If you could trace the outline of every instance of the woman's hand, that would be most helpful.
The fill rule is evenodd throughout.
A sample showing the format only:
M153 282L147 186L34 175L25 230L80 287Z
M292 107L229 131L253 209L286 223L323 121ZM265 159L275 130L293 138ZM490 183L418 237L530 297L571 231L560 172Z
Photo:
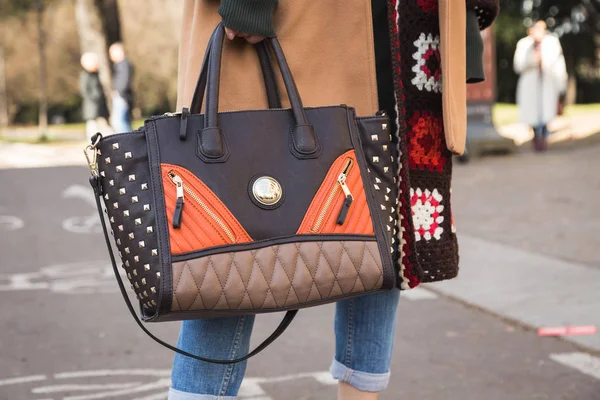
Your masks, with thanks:
M255 35L237 31L226 27L227 28L225 28L228 39L233 40L237 37L239 37L243 38L248 42L252 44L256 44L260 42L266 38L263 36Z

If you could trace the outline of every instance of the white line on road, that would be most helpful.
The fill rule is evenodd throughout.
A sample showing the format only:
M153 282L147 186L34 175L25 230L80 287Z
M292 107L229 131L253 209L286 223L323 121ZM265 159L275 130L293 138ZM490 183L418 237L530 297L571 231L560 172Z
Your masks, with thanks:
M167 398L168 394L168 392L162 392L164 393L159 393L147 396L134 399L132 400L164 400Z
M86 384L82 385L76 384L59 385L39 387L33 389L32 392L38 394L77 391L107 390L111 390L124 389L131 388L141 384L140 382L131 382L133 383L113 384Z
M338 380L337 380L332 377L330 372L324 372L320 373L315 373L313 377L317 381L322 384L327 385L336 385L338 384Z
M145 376L168 377L171 373L171 369L158 370L136 369L126 370L104 370L90 371L70 372L58 373L53 376L57 379L68 379L72 378L95 377L120 376L138 376L140 375Z
M428 300L437 299L438 295L422 287L418 287L413 289L401 292L401 299L406 299L411 301Z
M64 400L96 400L110 398L114 398L118 396L150 391L154 390L161 389L169 388L171 384L171 379L161 379L156 382L138 386L134 388L120 390L110 391L88 395L76 396L65 397Z
M306 378L312 378L317 379L317 377L321 377L325 374L330 374L327 372L313 372L309 373L304 373L292 374L278 377L264 378L249 378L248 380L255 382L262 383L276 383L289 381L293 381ZM334 384L338 382L336 381L333 383L326 383L329 384Z
M252 398L265 396L267 394L262 388L257 380L253 378L248 378L243 380L239 391L238 396L244 398Z
M575 369L585 374L600 380L600 359L589 354L581 352L571 352L573 353L552 354L549 356L552 360L561 364Z
M70 397L61 397L62 400L98 400L133 396L139 395L135 400L164 400L167 396L166 390L171 386L170 369L125 369L86 371L55 373L50 379L45 375L38 375L0 380L0 385L15 385L46 380L45 385L31 389L32 394L70 394ZM338 383L330 376L329 372L324 371L320 372L314 372L293 374L275 377L254 377L243 379L239 394L240 399L257 400L272 400L261 386L265 384L281 383L306 379L313 379L324 385L334 385ZM156 381L146 382L87 383L92 378L105 378L114 376L120 377L129 376L138 376L155 377ZM86 383L79 384L63 382L67 379L85 379ZM63 380L54 385L52 379Z
M92 208L96 208L95 196L92 190L88 187L80 185L71 185L64 190L62 194L63 198L78 198L84 201L89 204Z
M41 381L46 379L48 378L44 375L36 375L32 376L28 376L24 377L12 378L1 380L0 381L0 386L5 386L14 384L18 384L32 382Z

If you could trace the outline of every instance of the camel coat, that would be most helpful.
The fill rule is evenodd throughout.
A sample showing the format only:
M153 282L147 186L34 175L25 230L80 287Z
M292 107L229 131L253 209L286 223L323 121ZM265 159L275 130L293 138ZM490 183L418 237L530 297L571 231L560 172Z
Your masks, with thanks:
M378 110L378 102L371 11L371 0L319 1L318 2L281 0L275 15L274 25L303 100L305 106L316 106L346 104L355 108L360 116L374 115ZM446 125L446 143L454 153L462 154L466 137L466 37L466 7L463 1L440 0L441 53L446 76L450 79L444 79L444 118ZM185 0L180 48L177 110L190 105L193 93L209 38L221 18L217 12L219 0ZM240 39L225 45L221 83L220 111L268 108L260 68L253 48ZM333 29L332 21L344 21ZM290 106L284 96L283 107ZM284 87L280 76L279 87Z

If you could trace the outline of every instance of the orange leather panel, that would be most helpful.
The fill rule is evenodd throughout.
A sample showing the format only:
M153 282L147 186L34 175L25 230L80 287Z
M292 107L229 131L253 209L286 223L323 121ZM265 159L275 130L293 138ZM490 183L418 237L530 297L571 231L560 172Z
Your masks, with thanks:
M227 208L209 188L195 176L183 167L167 164L161 164L166 209L171 249L172 254L178 254L201 250L211 247L233 243L231 239L219 225L194 199L188 192L184 192L184 203L181 227L175 230L172 225L174 212L177 198L176 187L169 176L169 172L173 172L183 180L185 186L195 193L225 224L231 231L235 237L235 243L253 242L251 238L242 226Z
M348 234L375 235L361 175L354 150L345 153L334 162L311 204L297 233L302 234ZM337 180L346 165L348 159L352 159L353 163L347 177L346 183L354 198L345 221L343 225L337 225L337 219L343 205L345 197L340 187L326 214L322 224L316 232L313 229L332 191L338 184Z

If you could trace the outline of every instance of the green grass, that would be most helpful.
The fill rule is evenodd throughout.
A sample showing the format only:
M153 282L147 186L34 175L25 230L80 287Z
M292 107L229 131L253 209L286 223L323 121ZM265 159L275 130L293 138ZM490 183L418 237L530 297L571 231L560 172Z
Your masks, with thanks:
M493 111L493 118L495 126L502 126L511 124L517 122L519 117L518 110L515 104L499 103L494 106Z
M499 103L494 106L493 115L494 122L496 126L503 126L519 122L519 114L517 106L515 104ZM565 108L565 117L569 117L590 114L596 114L600 115L600 103L595 103L593 104L572 105Z

